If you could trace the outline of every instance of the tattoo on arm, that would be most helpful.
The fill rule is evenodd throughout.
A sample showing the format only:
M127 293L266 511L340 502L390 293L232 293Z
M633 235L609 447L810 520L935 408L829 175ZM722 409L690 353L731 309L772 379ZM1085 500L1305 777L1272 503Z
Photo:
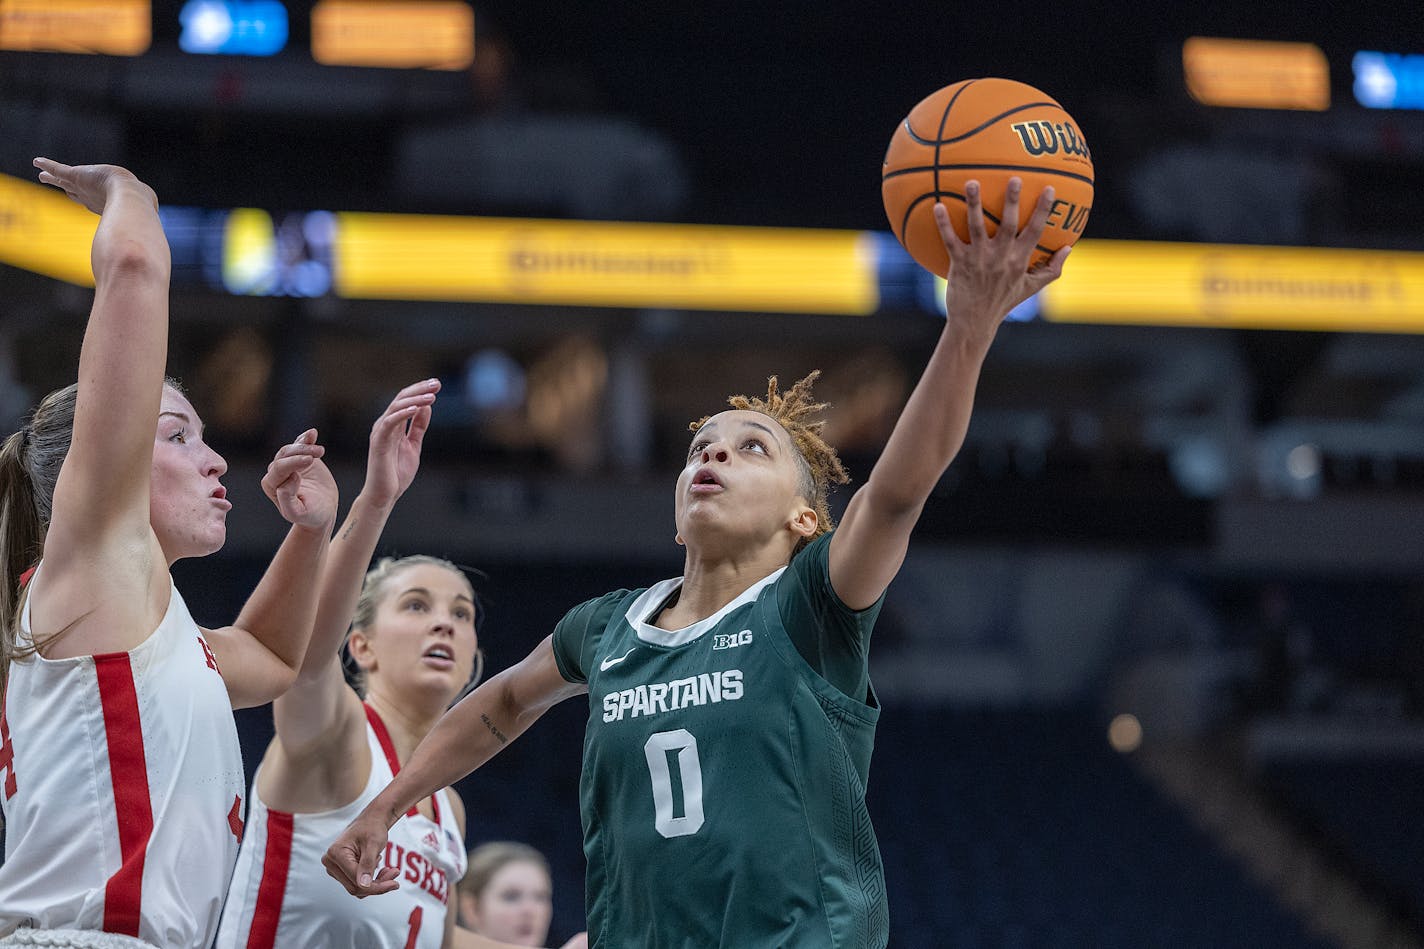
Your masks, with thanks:
M482 713L480 717L486 727L502 745L508 742L508 738L499 729L487 714Z
M347 539L357 525L357 521L351 520L346 526L341 535L341 539L343 540Z

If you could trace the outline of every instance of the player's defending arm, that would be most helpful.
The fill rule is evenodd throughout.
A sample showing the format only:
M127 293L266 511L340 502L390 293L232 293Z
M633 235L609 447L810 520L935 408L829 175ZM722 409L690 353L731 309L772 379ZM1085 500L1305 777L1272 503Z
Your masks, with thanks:
M232 626L208 631L208 638L217 657L234 709L264 704L285 692L294 682L312 633L319 580L337 504L337 486L321 459L325 449L316 442L317 432L312 428L278 451L262 481L262 488L291 526L285 539Z
M309 758L312 754L351 757L340 736L365 744L365 719L358 697L346 683L340 661L341 646L359 598L365 572L396 501L411 484L419 466L421 448L439 383L428 379L402 389L375 422L370 433L366 479L336 537L331 542L322 574L313 633L293 687L274 702L274 721L278 753L273 757L271 777L294 758Z
M1016 234L1012 227L1001 227L993 238L987 236L978 182L966 185L969 242L959 240L942 205L933 209L952 263L947 292L947 320L940 339L867 482L856 492L843 516L829 552L830 581L838 596L852 609L865 609L879 598L902 564L910 535L928 496L962 445L967 430L980 370L997 330L1009 310L1060 276L1069 249L1059 249L1048 263L1029 272L1028 261L1044 229L1053 199L1052 189L1044 189L1025 228ZM1020 179L1012 178L1000 220L1010 222L1019 220Z
M385 868L376 874L376 864L385 847L388 830L415 802L454 782L482 765L526 730L555 703L587 691L586 683L569 683L560 673L554 654L551 637L547 637L524 660L490 679L447 712L428 734L396 776L329 848L322 860L327 872L355 896L362 897L395 890L398 868Z
M111 165L71 166L36 157L40 182L60 188L74 201L100 216L90 252L96 290L80 353L72 440L54 488L52 515L43 540L46 571L71 617L96 608L111 612L158 582L166 568L149 525L150 476L167 352L170 253L159 218L155 193L125 169ZM145 636L116 622L90 625L77 652L131 649Z

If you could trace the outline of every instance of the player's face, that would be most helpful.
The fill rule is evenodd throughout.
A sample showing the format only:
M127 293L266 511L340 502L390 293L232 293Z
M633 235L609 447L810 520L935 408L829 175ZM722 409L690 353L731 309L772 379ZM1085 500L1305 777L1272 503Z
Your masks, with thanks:
M758 543L785 527L796 512L805 508L805 499L801 497L800 470L796 450L787 432L776 420L755 411L733 410L711 417L693 437L685 464L676 484L675 517L679 536L689 547L723 538Z
M550 880L542 868L532 863L517 861L506 864L493 875L476 903L473 916L476 930L489 939L521 946L544 946L552 916L552 900Z
M161 400L151 472L150 493L150 522L169 563L188 557L204 556L220 549L226 538L226 515L231 508L220 480L227 469L226 461L204 442L202 421L187 399L171 387L165 386Z
M383 598L377 609L372 631L364 638L370 652L369 687L393 697L428 698L448 704L468 682L473 673L477 643L474 600L470 585L462 574L437 565L417 563L399 570L386 579Z

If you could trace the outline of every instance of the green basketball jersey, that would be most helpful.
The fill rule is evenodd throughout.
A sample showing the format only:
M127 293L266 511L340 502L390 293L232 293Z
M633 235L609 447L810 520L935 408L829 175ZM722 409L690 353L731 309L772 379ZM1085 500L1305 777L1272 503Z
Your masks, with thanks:
M820 676L795 644L844 642L862 657L880 604L856 613L842 604L829 585L827 534L709 618L683 630L667 631L650 625L682 583L679 577L639 591L620 591L583 604L568 613L554 632L554 654L566 680L589 683L590 708L581 781L589 931L594 949L879 949L889 938L882 864L864 800L878 708L865 675L864 702L853 699Z

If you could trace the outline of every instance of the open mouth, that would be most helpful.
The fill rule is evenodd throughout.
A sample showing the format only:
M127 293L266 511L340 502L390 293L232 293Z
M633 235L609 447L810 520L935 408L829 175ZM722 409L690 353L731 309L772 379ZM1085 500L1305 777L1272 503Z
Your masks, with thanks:
M443 669L454 668L454 657L452 649L445 645L436 644L426 649L422 655L422 660L428 665Z
M721 489L724 487L712 468L707 465L694 472L689 488L693 493L705 493Z
M232 506L231 502L226 499L226 488L220 485L210 494L210 499L216 503L224 510L230 510Z

